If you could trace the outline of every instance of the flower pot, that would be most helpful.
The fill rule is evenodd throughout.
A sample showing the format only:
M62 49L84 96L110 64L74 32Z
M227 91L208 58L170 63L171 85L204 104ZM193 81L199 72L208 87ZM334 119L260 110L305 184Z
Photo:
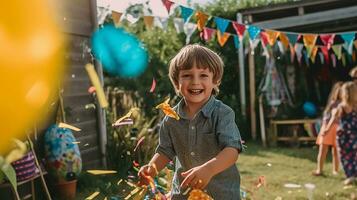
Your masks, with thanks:
M70 181L65 181L54 184L53 183L53 187L55 194L55 196L61 199L63 199L70 200L75 199L76 194L76 190L77 180L74 180Z

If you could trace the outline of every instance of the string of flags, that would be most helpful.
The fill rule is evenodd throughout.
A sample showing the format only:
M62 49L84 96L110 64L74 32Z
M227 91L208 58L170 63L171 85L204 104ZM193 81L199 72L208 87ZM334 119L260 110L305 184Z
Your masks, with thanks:
M169 0L161 0L166 9L168 15L173 14L175 9L179 9L180 17L173 19L175 28L178 33L184 33L186 36L186 44L190 43L191 37L197 30L201 38L206 41L210 41L215 35L218 43L222 48L227 42L231 38L236 49L241 48L242 44L249 45L251 50L254 50L260 42L263 49L263 55L270 57L269 49L278 48L283 55L290 50L290 60L294 63L295 55L300 65L304 56L305 62L309 65L309 60L313 63L315 63L317 56L322 64L327 63L336 66L337 60L341 61L345 67L347 61L351 63L356 61L356 51L357 47L356 32L350 32L322 34L300 33L289 32L267 29L263 29L257 26L241 24L235 21L219 17L209 15L201 11L197 11L191 8L179 5ZM155 26L165 30L167 27L169 17L143 16L144 22L147 28L150 29ZM112 18L116 26L119 26L122 16L131 23L136 23L141 16L133 16L128 13L120 13L116 11L112 11ZM235 33L227 32L228 27L232 26ZM212 24L216 27L207 27L206 24Z

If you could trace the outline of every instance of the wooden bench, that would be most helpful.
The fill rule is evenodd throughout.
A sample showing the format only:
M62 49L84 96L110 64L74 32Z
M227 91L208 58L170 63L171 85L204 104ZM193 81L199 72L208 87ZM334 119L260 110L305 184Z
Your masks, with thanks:
M291 142L298 144L301 142L305 141L316 141L316 137L307 135L305 136L299 136L298 131L298 129L300 125L309 124L313 124L319 121L319 119L292 119L290 120L271 120L270 122L270 126L272 134L273 144L276 145L278 141L282 141ZM293 129L292 134L279 134L278 131L278 126L280 125L288 125L293 126Z

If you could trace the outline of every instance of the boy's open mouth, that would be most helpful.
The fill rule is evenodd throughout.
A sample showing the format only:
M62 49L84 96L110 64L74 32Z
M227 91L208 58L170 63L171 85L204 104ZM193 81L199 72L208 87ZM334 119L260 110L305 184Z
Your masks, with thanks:
M188 90L190 94L195 95L201 94L203 91L203 89L190 89Z

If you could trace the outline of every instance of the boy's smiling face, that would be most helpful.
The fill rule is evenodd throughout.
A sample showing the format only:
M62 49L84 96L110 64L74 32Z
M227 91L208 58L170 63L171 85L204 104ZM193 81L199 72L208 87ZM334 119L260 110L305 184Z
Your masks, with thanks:
M180 94L184 97L185 101L188 106L202 107L207 101L210 97L214 88L219 85L213 81L213 74L208 67L202 68L193 67L193 68L185 70L179 70L178 84L176 87L179 91Z

